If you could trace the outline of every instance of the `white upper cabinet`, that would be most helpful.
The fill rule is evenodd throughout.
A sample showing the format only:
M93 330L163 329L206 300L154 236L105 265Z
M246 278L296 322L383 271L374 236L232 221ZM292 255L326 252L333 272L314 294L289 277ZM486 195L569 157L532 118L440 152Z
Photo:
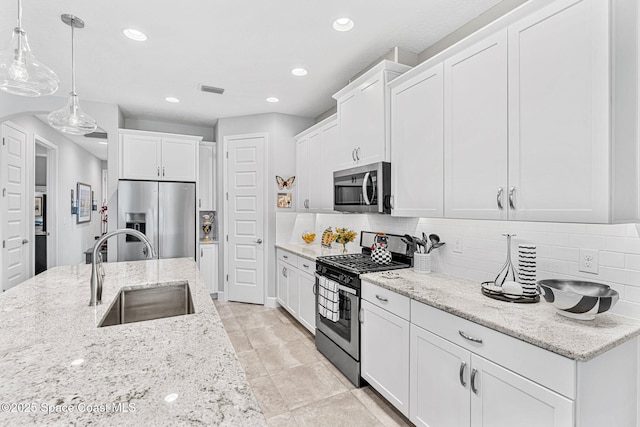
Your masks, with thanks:
M333 96L337 101L337 111L339 130L339 142L336 152L336 169L339 170L355 166L390 160L390 90L387 84L394 79L411 68L411 67L385 60L368 71Z
M332 116L304 131L296 137L296 182L298 194L296 205L298 212L333 212L333 172L335 168L335 151L338 146L338 128L336 116Z
M422 217L442 217L444 200L443 183L444 174L443 167L443 114L444 110L443 91L444 83L442 62L397 86L391 83L391 136L392 200L392 215L397 216Z
M215 211L216 209L216 175L215 171L217 148L215 143L207 142L200 142L199 147L199 209Z
M505 196L507 189L507 31L500 31L452 57L444 61L444 122L445 218L507 219Z
M120 158L120 179L128 179L195 182L197 177L198 144L202 137L164 134L140 131L120 130L119 138Z
M557 2L509 27L509 218L523 220L598 222L608 222L609 176L609 49L608 26L609 18L607 1L570 0Z

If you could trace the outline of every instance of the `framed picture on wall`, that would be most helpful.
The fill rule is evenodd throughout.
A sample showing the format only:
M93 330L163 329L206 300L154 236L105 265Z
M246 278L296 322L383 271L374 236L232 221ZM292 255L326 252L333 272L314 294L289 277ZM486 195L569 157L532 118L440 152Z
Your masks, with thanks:
M35 197L35 201L34 214L36 216L42 216L42 197Z
M278 193L277 206L279 208L291 208L292 204L292 202L291 193Z
M91 186L83 183L77 182L78 208L77 223L85 223L91 221L91 211L92 207L91 192Z

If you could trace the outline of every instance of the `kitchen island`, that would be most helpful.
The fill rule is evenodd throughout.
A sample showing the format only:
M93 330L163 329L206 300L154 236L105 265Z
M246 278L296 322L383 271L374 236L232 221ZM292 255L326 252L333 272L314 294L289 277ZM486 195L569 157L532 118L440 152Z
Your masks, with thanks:
M33 278L0 295L0 425L181 425L192 424L215 425L266 425L265 420L193 259L181 258L104 264L105 275L101 306L89 307L90 265L57 267ZM160 282L187 281L192 294L194 314L106 327L97 327L121 288L151 286Z

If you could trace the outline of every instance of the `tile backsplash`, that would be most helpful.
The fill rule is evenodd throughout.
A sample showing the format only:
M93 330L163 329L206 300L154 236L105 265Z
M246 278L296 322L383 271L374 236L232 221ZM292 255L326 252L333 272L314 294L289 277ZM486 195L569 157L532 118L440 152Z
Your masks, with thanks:
M517 262L518 243L528 243L537 245L537 278L572 278L608 284L620 293L620 301L612 311L640 319L640 239L637 224L588 224L474 220L415 218L398 218L385 215L279 213L277 219L277 242L301 242L301 234L307 230L321 233L327 227L348 227L358 231L382 231L395 234L421 235L422 232L438 234L446 245L437 250L432 261L435 271L480 282L494 279L506 259L506 238L501 234L506 233L516 234L512 241L512 259ZM579 272L579 249L592 249L598 251L598 274ZM313 244L319 244L318 238Z

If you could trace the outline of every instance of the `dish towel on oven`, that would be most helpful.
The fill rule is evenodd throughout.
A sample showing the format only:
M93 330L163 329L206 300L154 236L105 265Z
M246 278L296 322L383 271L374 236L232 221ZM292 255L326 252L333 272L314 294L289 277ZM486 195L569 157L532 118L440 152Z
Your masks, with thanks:
M318 296L318 310L320 315L333 322L337 322L339 319L339 300L338 283L332 280L323 277L319 277Z

